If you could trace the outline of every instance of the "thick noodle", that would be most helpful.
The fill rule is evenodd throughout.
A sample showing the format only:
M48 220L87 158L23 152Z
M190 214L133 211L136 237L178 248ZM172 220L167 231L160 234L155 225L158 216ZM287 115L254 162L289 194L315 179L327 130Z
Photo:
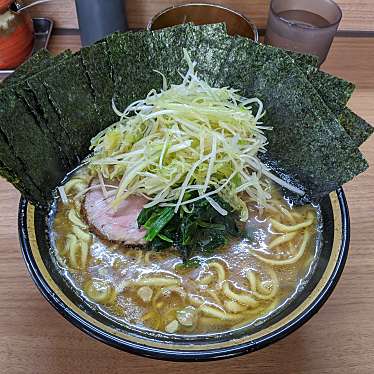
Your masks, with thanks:
M157 252L135 249L125 249L117 244L105 243L92 233L81 214L81 207L84 195L90 188L91 177L86 167L75 174L64 186L67 203L59 203L54 218L52 235L56 250L56 256L64 274L83 294L90 301L99 306L100 310L125 323L141 325L147 328L173 334L191 334L224 331L246 325L270 314L294 295L302 279L306 276L317 253L316 238L317 221L316 209L311 206L293 208L274 190L272 198L264 209L261 216L254 207L249 207L251 217L247 224L252 230L250 238L232 242L213 256L200 259L201 264L198 268L186 269L181 266L181 261L174 251Z

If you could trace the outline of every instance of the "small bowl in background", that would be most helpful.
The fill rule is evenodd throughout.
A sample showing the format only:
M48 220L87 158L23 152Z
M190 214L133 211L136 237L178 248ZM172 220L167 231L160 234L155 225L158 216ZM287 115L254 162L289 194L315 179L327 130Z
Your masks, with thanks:
M238 12L220 5L204 3L189 3L170 7L156 14L149 22L147 26L147 30L156 30L181 24L191 22L197 25L225 22L227 29L229 35L238 35L249 38L258 43L258 30L254 23L244 15Z
M12 3L14 1L10 0L0 0L0 14L2 14L6 12Z
M29 16L8 10L1 15L3 22L0 26L0 69L14 69L24 62L32 53L34 41L33 26L31 18Z

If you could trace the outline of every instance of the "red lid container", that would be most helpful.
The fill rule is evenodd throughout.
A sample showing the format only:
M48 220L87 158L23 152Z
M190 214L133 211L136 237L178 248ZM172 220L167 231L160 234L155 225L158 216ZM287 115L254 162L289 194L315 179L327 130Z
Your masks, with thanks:
M23 14L21 14L8 10L8 11L0 15L0 69L12 69L18 66L30 56L33 48L33 32L32 19ZM0 4L4 4L4 0L0 0Z
M7 11L10 5L11 5L13 1L11 0L0 0L0 14L1 14Z

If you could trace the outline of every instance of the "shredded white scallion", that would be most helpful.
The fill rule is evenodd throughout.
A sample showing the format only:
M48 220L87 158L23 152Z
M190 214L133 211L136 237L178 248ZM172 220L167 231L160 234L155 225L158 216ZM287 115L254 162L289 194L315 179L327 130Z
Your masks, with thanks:
M61 200L65 206L66 205L69 203L65 190L63 186L59 186L61 187L58 187L58 191L61 198Z
M90 161L90 168L97 172L103 192L107 193L103 178L120 182L112 205L115 209L122 201L132 194L141 194L149 199L148 207L157 205L174 207L176 212L181 208L192 202L205 199L222 215L228 214L212 197L218 195L240 213L242 221L248 218L247 202L252 201L262 208L271 195L269 179L293 192L303 195L303 191L273 175L258 158L258 154L266 152L267 139L264 133L265 129L270 130L260 121L264 114L263 103L257 98L244 98L235 90L227 87L219 88L212 87L195 73L195 64L185 50L185 59L188 64L188 70L181 84L168 86L167 78L160 71L163 81L163 88L159 91L151 90L145 99L136 101L121 112L112 101L113 110L120 117L119 121L97 135L90 143L94 153Z

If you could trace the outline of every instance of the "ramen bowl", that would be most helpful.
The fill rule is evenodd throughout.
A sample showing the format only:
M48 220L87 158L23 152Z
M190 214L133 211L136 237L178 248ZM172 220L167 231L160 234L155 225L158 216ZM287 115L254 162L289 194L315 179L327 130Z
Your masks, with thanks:
M43 295L56 310L74 325L92 337L111 346L133 353L159 359L179 361L198 361L227 358L255 351L271 344L287 336L308 321L321 307L330 295L339 279L344 267L348 252L349 240L349 214L343 190L339 189L322 200L320 206L323 225L320 254L313 273L297 296L288 304L259 324L239 328L225 332L202 335L189 335L179 336L162 333L124 324L106 316L84 298L80 292L72 287L57 269L49 236L49 212L33 206L25 198L21 199L19 210L19 233L23 256L29 271L35 283Z

